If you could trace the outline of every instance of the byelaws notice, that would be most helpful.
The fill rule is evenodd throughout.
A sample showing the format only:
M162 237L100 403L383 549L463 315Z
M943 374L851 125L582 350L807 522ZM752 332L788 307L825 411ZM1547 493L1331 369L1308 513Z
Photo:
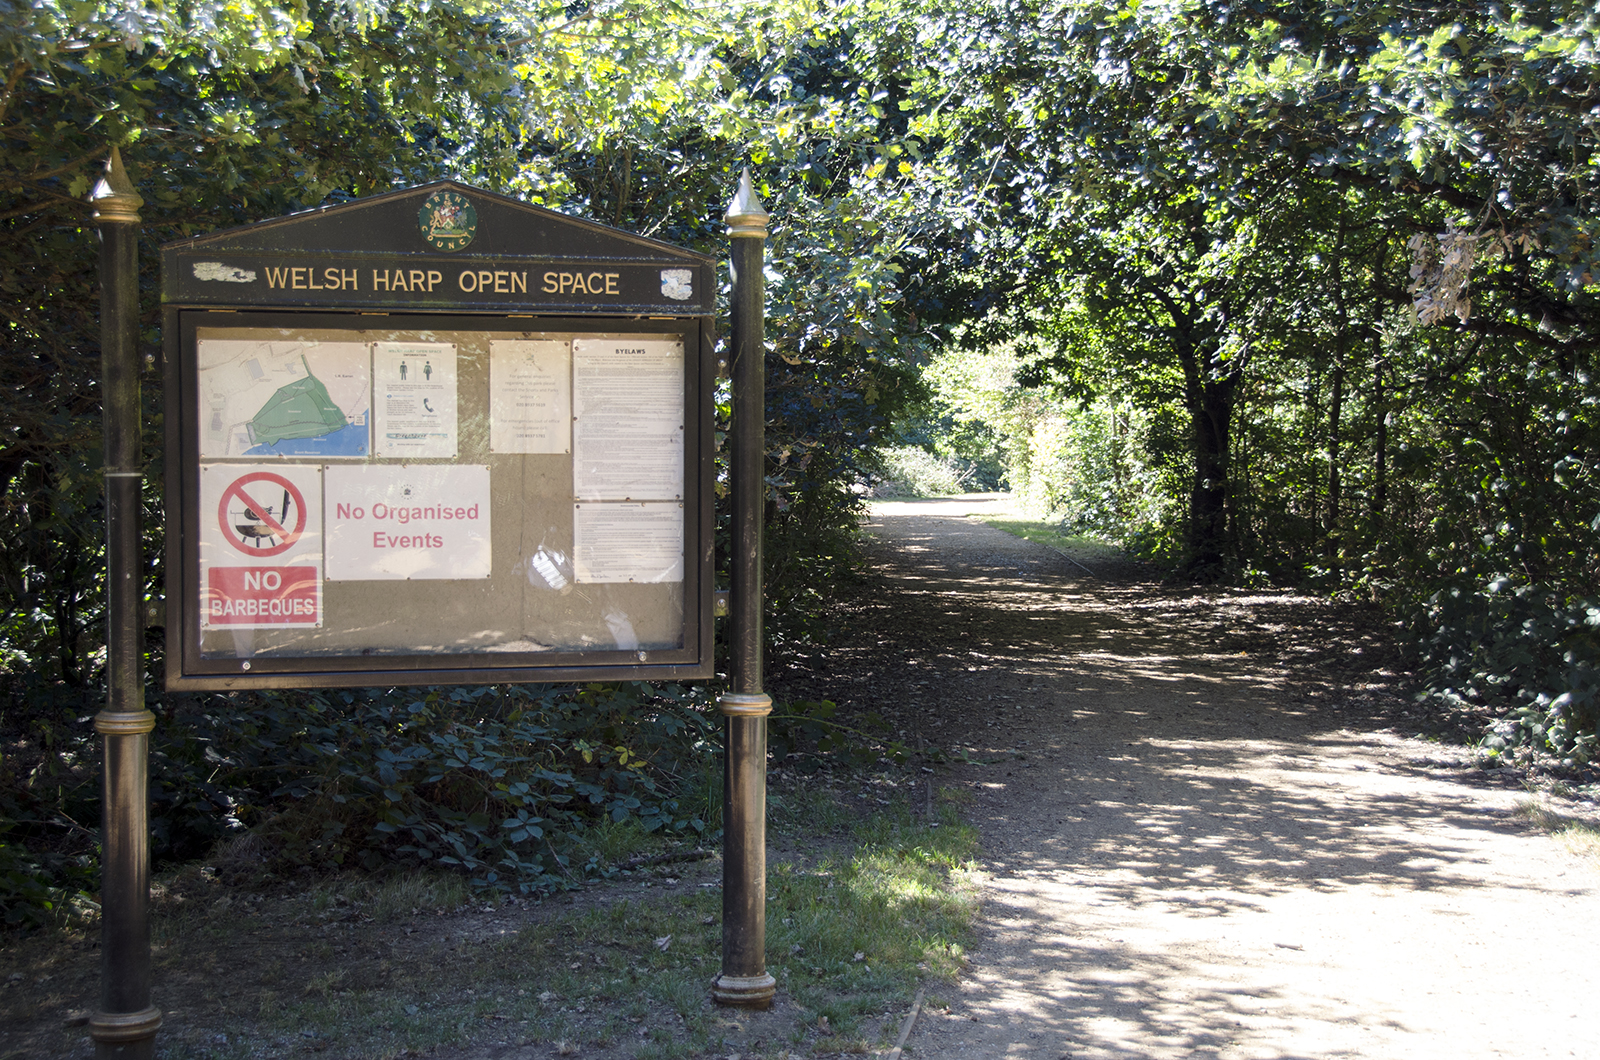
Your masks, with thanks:
M197 389L200 454L203 459L242 457L271 458L364 458L369 455L370 349L364 342L327 342L202 338L197 344Z
M684 570L683 507L677 502L638 503L590 503L574 504L574 561L576 583L655 583L683 581Z
M326 567L328 580L483 579L491 575L490 474L487 465L341 465L325 469Z
M493 340L490 344L490 448L493 453L561 454L570 452L572 432L571 413L571 346L567 340Z
M684 349L681 341L651 338L573 339L574 493L582 500L677 500L683 496L684 432Z
M456 458L458 445L456 345L449 343L374 343L373 364L376 456L395 458Z

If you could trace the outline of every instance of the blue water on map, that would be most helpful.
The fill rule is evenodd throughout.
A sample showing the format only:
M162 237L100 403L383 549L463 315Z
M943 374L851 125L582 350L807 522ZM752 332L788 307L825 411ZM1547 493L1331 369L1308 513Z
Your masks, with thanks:
M303 457L355 457L368 455L368 428L365 422L349 425L324 435L306 438L284 439L270 445L259 445L251 448L243 455L252 456Z

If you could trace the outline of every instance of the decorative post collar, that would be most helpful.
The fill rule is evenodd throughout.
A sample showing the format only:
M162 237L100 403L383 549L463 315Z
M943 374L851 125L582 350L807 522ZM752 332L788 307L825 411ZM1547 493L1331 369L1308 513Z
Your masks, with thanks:
M730 237L747 237L765 240L767 234L767 223L770 217L753 189L749 167L745 167L736 196L728 207L725 217Z
M118 148L113 147L103 175L93 188L88 200L96 207L93 220L97 223L123 223L138 224L141 220L138 210L145 202L134 188L123 166Z

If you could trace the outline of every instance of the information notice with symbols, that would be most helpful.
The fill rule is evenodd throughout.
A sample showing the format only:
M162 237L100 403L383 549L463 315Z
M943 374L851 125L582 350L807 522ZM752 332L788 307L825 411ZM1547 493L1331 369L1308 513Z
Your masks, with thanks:
M328 466L326 474L326 561L329 580L488 579L491 571L490 474L487 465L419 465Z
M374 344L373 362L375 455L390 458L456 458L458 450L457 346L450 343L379 343Z
M277 463L270 465L214 464L200 467L200 548L199 613L202 628L268 628L321 626L322 620L322 468L315 466Z
M683 498L684 462L684 349L680 340L628 339L573 339L574 493L581 500L675 500Z

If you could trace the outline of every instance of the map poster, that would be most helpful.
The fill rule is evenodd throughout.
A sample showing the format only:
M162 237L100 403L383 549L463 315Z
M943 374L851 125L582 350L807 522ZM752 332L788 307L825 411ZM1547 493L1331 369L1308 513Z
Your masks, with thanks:
M457 347L451 343L379 343L374 344L373 364L376 456L396 458L456 458L458 448L457 379Z
M197 343L197 390L200 451L201 459L263 458L361 459L370 455L370 352L367 343L204 338Z
M322 618L322 467L315 465L279 463L265 464L202 464L200 470L199 614L201 628L271 628L320 626Z
M680 340L636 339L577 339L573 340L574 488L576 497L587 500L653 500L680 499L684 489L684 349Z
M571 346L567 340L492 340L490 344L490 448L493 453L561 454L571 452Z
M674 501L649 503L578 503L574 505L574 581L578 583L645 583L682 582L684 575L683 506Z

